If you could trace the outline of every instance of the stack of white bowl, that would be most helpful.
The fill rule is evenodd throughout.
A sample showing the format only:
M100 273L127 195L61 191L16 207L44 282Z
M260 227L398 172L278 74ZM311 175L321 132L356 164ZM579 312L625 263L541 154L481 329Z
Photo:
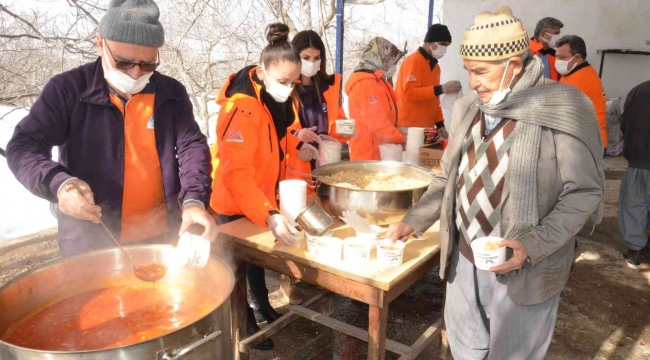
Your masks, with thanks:
M285 180L280 182L279 186L280 204L280 213L286 217L290 224L296 226L297 224L295 220L300 213L306 209L306 187L307 185L305 181L301 180Z
M419 166L419 158L420 154L418 150L418 152L414 152L404 151L402 154L402 162L411 165Z
M425 137L424 128L410 127L407 131L406 151L412 153L418 153L421 147L423 147Z
M320 143L318 148L319 152L319 157L317 161L317 166L319 167L333 163L336 163L341 161L342 144L337 141L331 141L322 139Z

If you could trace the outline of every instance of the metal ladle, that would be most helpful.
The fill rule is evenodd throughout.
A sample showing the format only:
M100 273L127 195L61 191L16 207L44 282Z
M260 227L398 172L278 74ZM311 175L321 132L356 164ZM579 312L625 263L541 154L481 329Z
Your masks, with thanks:
M161 279L166 275L167 269L164 265L160 264L154 263L147 265L143 265L136 267L131 256L123 247L120 243L114 236L102 220L98 213L97 215L99 222L112 240L127 257L133 269L135 276L142 281L149 282L155 282ZM149 267L153 265L159 265L158 268L161 271L149 271ZM76 189L79 194L83 197L83 193L76 183L73 183L74 188Z

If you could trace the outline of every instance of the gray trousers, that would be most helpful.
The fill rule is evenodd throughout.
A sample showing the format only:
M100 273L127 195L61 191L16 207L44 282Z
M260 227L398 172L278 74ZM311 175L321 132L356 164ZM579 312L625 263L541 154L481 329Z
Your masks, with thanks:
M620 191L618 221L620 230L624 240L629 249L634 250L639 250L648 246L648 228L650 224L650 170L633 168L628 168L622 179Z
M559 294L540 304L529 306L521 306L513 303L507 294L507 279L503 276L497 276L493 273L478 269L460 253L456 247L453 250L446 293L445 318L449 343L454 360L530 360L543 359L550 344L555 326L560 296Z

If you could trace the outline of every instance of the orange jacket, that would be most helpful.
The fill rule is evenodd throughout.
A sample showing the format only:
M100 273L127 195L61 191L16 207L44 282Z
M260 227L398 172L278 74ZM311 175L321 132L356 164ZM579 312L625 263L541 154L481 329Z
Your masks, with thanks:
M220 92L216 101L221 106L216 129L217 142L212 147L213 169L213 190L209 205L220 215L243 215L260 226L266 226L266 220L271 214L270 212L278 210L276 198L276 185L281 176L280 162L281 158L278 137L271 114L260 98L261 86L252 78L258 66L250 66L231 76ZM300 141L294 136L287 132L289 146L297 145Z
M382 78L384 72L380 70L373 72L363 70L352 73L346 84L345 88L348 98L350 117L355 120L355 136L349 141L350 151L350 160L380 160L379 145L392 143L399 144L405 141L404 135L397 128L398 113L396 95L391 85Z
M398 126L403 127L419 127L428 128L433 127L444 120L439 98L436 94L434 88L440 85L440 68L436 60L433 70L430 66L430 59L425 58L421 51L417 51L406 57L400 68L398 79L395 87L398 101L399 117Z
M606 118L606 100L603 87L602 82L595 70L588 62L579 65L570 73L562 77L560 81L562 83L572 85L576 87L589 97L593 104L595 109L599 124L601 133L603 139L604 147L607 148L608 142Z
M334 81L323 94L328 112L328 117L329 135L337 139L342 143L346 143L348 139L343 138L336 133L336 120L347 119L341 103L341 75L337 74L333 76ZM288 169L307 174L312 173L310 162L300 160L297 156L299 150L295 147L291 147L287 149L287 145L284 140L282 143L285 155L285 160L283 164L283 170L288 166ZM287 172L286 179L299 179L310 181L312 179L302 175L294 174ZM294 123L288 130L295 131L302 129L299 118ZM296 97L296 106L299 107L300 105Z
M549 54L547 55L549 62L551 78L553 80L558 81L560 77L556 69L555 70L555 66L556 56ZM543 49L543 44L536 39L532 38L529 43L529 48L533 54L539 57L540 53Z

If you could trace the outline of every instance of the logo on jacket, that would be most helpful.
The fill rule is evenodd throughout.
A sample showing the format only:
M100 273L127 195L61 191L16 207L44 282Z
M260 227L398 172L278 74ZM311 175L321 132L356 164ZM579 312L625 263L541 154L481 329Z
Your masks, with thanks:
M416 81L416 77L413 75L409 75L407 79L407 82L411 82Z
M324 102L323 101L322 107L322 111L323 113L327 113L327 104Z
M146 129L154 129L154 117L153 114L147 123L146 127L148 128Z
M371 105L379 102L379 101L378 97L374 96L371 96L369 102Z
M231 130L226 139L226 142L243 142L244 140L241 131L237 130Z

